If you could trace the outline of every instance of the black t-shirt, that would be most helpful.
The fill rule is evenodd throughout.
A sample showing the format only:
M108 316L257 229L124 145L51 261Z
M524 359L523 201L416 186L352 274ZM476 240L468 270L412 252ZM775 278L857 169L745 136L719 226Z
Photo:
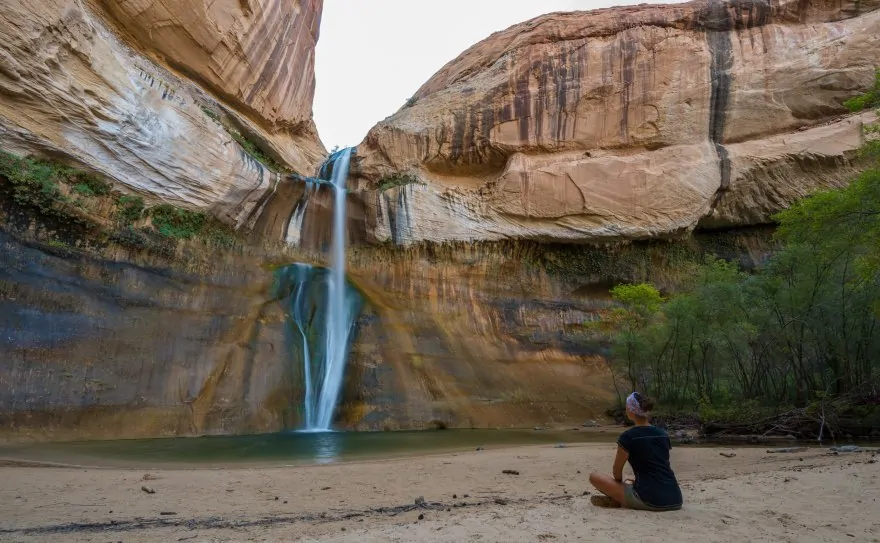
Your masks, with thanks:
M670 465L671 442L667 433L661 429L654 426L636 426L626 431L619 437L618 445L629 453L629 462L635 474L634 490L646 505L658 508L680 506L683 501L681 491Z

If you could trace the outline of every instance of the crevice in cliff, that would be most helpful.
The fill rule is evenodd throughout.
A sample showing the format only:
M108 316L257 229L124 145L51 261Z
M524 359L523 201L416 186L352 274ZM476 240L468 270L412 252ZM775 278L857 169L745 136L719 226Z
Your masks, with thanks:
M733 54L730 32L723 31L706 31L706 39L711 57L710 72L711 90L709 116L709 138L715 149L719 162L720 183L708 213L711 216L723 197L724 193L729 189L731 178L731 163L728 151L724 145L724 135L727 118L727 110L731 98ZM719 21L729 16L727 4L716 0L709 4L706 10L707 14ZM737 4L737 14L741 19L742 13L740 8ZM753 21L750 6L749 11L749 24Z

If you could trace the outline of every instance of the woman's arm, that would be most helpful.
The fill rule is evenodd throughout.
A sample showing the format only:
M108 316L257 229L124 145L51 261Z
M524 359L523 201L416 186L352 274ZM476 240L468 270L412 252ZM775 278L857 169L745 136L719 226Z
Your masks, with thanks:
M613 467L613 476L616 481L621 482L623 481L623 469L628 459L629 453L622 447L618 446L616 455Z

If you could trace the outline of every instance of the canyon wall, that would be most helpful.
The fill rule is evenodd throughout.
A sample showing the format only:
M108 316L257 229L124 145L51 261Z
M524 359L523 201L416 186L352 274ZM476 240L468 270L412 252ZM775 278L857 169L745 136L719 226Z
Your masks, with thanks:
M714 0L671 5L653 5L546 15L497 33L461 54L433 77L396 114L374 127L358 149L361 188L376 191L365 196L370 237L402 243L425 241L521 239L573 242L672 236L699 228L725 228L769 223L773 214L817 188L843 185L854 173L853 152L863 141L862 127L874 114L850 116L841 103L870 87L880 59L880 1Z
M649 281L671 292L708 253L754 266L774 248L766 224L773 213L816 188L844 184L860 166L853 155L873 114L847 115L840 103L868 87L880 57L880 0L813 2L704 2L548 15L496 34L444 67L400 112L373 129L359 149L348 199L349 279L363 299L336 426L347 429L527 426L576 423L601 416L616 392L607 368L608 342L592 325L610 306L609 287L620 282ZM119 231L145 234L150 218L119 226L109 214L92 221L103 234L76 232L0 193L0 328L0 437L23 439L117 438L268 432L298 428L302 422L301 345L286 308L291 292L278 292L277 270L295 261L319 265L329 236L331 196L327 188L273 172L241 146L242 137L300 176L310 176L324 153L310 118L313 54L321 8L320 0L115 1L7 0L0 16L0 145L5 151L39 154L101 173L123 191L213 214L255 234L221 249L202 240L170 241L164 254L120 242ZM76 213L107 211L99 202ZM301 248L271 246L284 239Z
M53 157L102 174L126 190L143 195L148 200L208 211L234 226L252 225L266 196L283 180L250 154L234 139L246 140L286 168L309 176L325 154L310 116L314 86L314 55L322 6L321 0L177 1L119 2L60 0L32 1L8 0L0 15L0 148L9 152Z
M194 241L179 246L172 256L157 256L112 244L91 250L58 241L46 225L4 223L0 229L0 324L6 335L0 344L0 440L108 439L272 432L300 428L303 420L302 340L288 309L292 292L279 290L278 271L289 262L318 262L309 255L286 248L243 247L219 251ZM355 246L349 255L350 281L363 300L335 427L360 430L424 428L437 426L489 428L576 424L601 417L616 393L607 366L608 341L591 326L611 305L607 287L622 281L651 281L667 292L685 279L706 253L738 259L747 267L761 261L770 252L769 231L706 234L676 242L647 242L601 247L500 242L406 248ZM318 343L322 343L321 300L327 286L319 281L309 286L315 306L303 312Z

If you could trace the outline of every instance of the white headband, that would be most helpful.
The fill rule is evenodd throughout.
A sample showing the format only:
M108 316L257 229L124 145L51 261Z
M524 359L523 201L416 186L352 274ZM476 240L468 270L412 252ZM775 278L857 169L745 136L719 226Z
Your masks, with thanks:
M634 415L642 417L647 417L647 412L642 409L636 397L636 392L634 392L628 396L626 402L626 406Z

